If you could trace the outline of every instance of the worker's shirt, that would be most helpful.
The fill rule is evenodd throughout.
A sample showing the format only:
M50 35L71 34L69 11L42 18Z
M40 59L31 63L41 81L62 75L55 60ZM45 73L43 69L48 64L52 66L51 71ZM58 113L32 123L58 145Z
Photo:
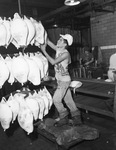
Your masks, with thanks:
M83 65L88 62L92 60L93 56L92 53L85 54L85 53L81 56L82 60L82 63ZM94 64L92 63L91 63L87 66L92 66Z
M54 67L55 71L55 76L57 80L64 81L70 81L71 80L68 70L68 66L71 62L71 58L70 57L68 58L57 64L56 63ZM67 50L62 51L58 50L56 52L56 58L60 56L61 55L66 52L69 53Z

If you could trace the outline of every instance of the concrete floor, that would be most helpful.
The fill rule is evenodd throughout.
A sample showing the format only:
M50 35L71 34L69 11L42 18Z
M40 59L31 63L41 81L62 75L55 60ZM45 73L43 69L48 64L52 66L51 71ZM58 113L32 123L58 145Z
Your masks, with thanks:
M91 141L84 141L70 148L70 150L116 150L116 123L113 118L111 118L103 116L99 116L95 114L91 113L85 114L87 113L83 112L83 117L84 123L92 127L94 127L98 129L100 133L100 137L98 139ZM16 121L5 133L0 125L0 150L54 150L56 149L56 145L53 143L49 141L35 132L31 133L33 134L27 135L26 132L22 129L21 129Z

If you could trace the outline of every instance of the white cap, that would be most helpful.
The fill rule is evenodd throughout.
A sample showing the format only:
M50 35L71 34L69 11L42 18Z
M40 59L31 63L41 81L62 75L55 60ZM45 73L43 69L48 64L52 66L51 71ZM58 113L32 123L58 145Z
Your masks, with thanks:
M60 35L63 39L67 40L69 46L72 45L73 41L73 37L69 34L61 35L60 33Z

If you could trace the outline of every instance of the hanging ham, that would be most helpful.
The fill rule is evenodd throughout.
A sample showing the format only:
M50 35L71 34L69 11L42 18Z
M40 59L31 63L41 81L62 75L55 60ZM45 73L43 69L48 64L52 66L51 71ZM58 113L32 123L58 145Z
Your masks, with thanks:
M11 22L11 34L13 39L12 43L17 47L15 48L26 47L27 45L27 40L29 32L26 22L23 20L24 19L20 17L18 13L16 13L15 12L14 17Z
M3 25L3 21L1 17L0 20L0 46L4 46L5 47L6 46L7 36L7 30L4 24Z
M4 99L3 97L0 103L0 118L1 126L3 127L4 131L10 127L10 124L12 120L12 112L9 106L7 105L5 97Z
M4 25L6 29L6 34L7 32L6 36L6 40L5 47L7 48L9 45L12 39L11 32L11 21L10 23L11 19L11 18L8 19L4 18L3 22L3 26Z
M12 110L13 118L12 116L13 120L12 118L12 123L15 121L17 116L19 112L19 107L20 109L19 104L19 102L15 100L15 99L12 94L11 94L8 99L6 103L7 103L7 104L10 108Z
M33 116L31 111L28 107L25 100L24 101L24 97L21 95L20 94L18 102L19 100L20 103L20 107L18 115L18 122L21 128L25 130L27 133L28 134L32 133L34 128L33 127Z
M34 43L34 39L36 32L35 27L30 19L29 19L25 16L24 15L24 20L26 23L29 31L27 39L27 45L31 44L32 46Z
M45 31L43 26L40 20L39 22L32 18L30 18L30 19L35 27L36 31L35 40L35 44L34 42L35 46L38 46L39 48L40 44L44 44L44 33Z
M43 99L45 106L44 112L44 116L48 114L50 105L49 101L47 97L41 89L38 93L41 98Z
M10 72L9 74L9 70L7 66L3 57L1 55L0 57L0 88L2 88L2 87L7 80L9 76Z
M49 64L47 59L43 54L39 52L40 53L36 53L36 56L40 58L38 59L42 59L41 60L44 65L44 77L48 76L48 72Z
M8 55L5 59L6 64L9 70L9 74L8 83L10 83L12 85L14 83L15 79L12 72L12 58L9 56Z
M42 79L44 76L44 64L35 52L35 54L32 54L31 52L30 56L31 60L32 58L34 62L35 61L38 66L38 67L40 71L40 78Z
M49 109L50 109L53 103L53 99L51 95L45 86L43 90L42 89L44 96L45 94L48 99L49 101Z
M40 70L36 62L28 56L24 55L26 56L24 56L27 63L28 63L29 69L28 80L34 85L40 85L41 81L40 74Z
M27 83L29 71L29 67L27 62L21 54L20 55L16 57L14 56L12 60L12 71L13 75L17 81L23 85L26 81Z
M31 111L33 115L35 121L36 119L37 121L39 113L39 109L40 109L38 104L36 100L35 100L31 94L29 94L29 95L25 100L27 104L27 105Z
M40 109L39 112L38 119L43 120L45 107L45 103L42 97L35 91L35 93L33 95L34 98L38 103Z

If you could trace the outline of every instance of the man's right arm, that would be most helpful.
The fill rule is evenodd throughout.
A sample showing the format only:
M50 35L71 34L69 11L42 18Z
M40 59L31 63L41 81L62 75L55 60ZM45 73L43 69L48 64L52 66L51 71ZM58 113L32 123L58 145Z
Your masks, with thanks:
M56 51L57 47L55 44L54 44L48 39L47 43L52 49Z

